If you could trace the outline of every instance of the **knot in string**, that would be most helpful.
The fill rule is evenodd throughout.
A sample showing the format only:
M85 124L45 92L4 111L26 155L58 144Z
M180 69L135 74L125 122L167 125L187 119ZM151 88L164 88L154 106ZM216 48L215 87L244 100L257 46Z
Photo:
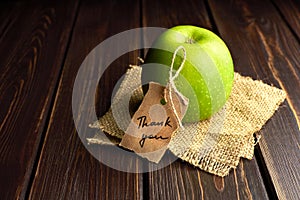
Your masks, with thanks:
M169 80L167 86L169 89L168 95L169 95L171 106L174 112L176 118L179 124L180 128L184 129L184 128L176 110L171 93L173 89L177 95L182 99L184 99L184 97L177 89L175 85L174 81L179 75L183 67L186 60L186 51L184 47L182 46L178 46L173 55L171 64L169 72ZM174 63L176 58L176 56L179 50L183 50L184 56L183 54L183 59L178 69L174 75L173 74ZM182 102L184 102L183 100Z

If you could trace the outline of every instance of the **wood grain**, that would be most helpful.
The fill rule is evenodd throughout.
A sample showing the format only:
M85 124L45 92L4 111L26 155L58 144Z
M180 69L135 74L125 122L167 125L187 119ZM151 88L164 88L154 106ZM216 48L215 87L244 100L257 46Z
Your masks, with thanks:
M237 168L237 169L232 170L228 176L224 178L212 175L198 169L185 162L177 161L173 163L165 168L155 172L149 173L149 196L150 199L268 199L268 195L265 189L262 185L263 181L260 172L257 167L255 157L253 161L241 160Z
M177 25L185 25L183 24L189 25L202 26L203 28L212 29L209 18L204 1L197 1L189 0L181 3L173 1L171 2L164 1L158 2L154 2L147 0L143 0L142 4L143 14L143 25L146 26L162 27L166 28L170 28Z
M6 34L10 27L13 23L14 19L16 19L15 14L17 14L20 12L13 12L19 9L17 5L15 3L7 2L0 2L0 38L0 42L5 34Z
M271 176L271 180L275 187L279 199L299 199L299 194L300 176L299 167L300 169L299 140L300 138L299 129L297 129L297 124L291 113L290 108L280 110L280 114L276 113L274 117L265 127L262 131L262 135L263 137L260 141L260 145L261 153L265 160L267 168Z
M296 0L291 0L287 1L281 0L273 0L273 1L277 8L280 12L285 20L288 24L290 29L297 35L299 41L300 39L300 2Z
M297 121L299 125L300 91L295 88L300 88L300 83L299 78L300 74L299 67L300 45L274 7L269 1L256 1L250 2L241 1L231 1L230 4L219 1L210 1L209 3L217 26L221 35L227 42L234 58L236 70L244 75L248 75L255 78L284 89L287 93L287 101L264 127L261 141L259 145L267 167L276 190L277 194L280 199L299 199L299 187L300 182L299 167L300 154L299 153L300 133L297 125Z
M251 161L242 161L237 169L232 171L228 177L222 178L215 177L200 170L184 162L176 161L169 166L158 171L149 173L149 198L152 199L234 199L268 199L264 184L255 159ZM157 2L149 1L143 1L143 25L146 26L170 27L182 24L190 24L210 29L216 31L211 24L209 15L204 1L188 1L182 2L179 7L177 2L161 1Z
M10 9L1 13L0 38L1 45L0 64L0 134L0 199L15 199L24 198L28 185L47 117L62 64L77 4L76 2L70 3L66 2L67 8L62 7L58 2L46 3L40 4L36 2L24 3L16 1L7 5L3 9Z
M251 4L241 1L234 2L225 6L224 9L229 10L235 14L226 16L216 12L214 12L216 18L220 18L221 22L219 24L221 31L226 28L228 32L230 31L228 27L232 27L231 34L232 35L224 36L227 40L229 45L235 48L240 53L232 54L236 63L236 69L240 71L242 74L249 75L255 78L263 80L267 83L272 84L283 89L287 92L287 100L299 126L300 124L300 99L298 98L300 95L300 91L294 89L300 87L300 80L299 76L300 72L299 50L300 46L298 42L293 35L270 2L259 3L258 1ZM223 9L223 5L218 6L218 12ZM237 35L233 37L233 31L237 31ZM265 7L258 9L261 4ZM249 50L257 53L248 53ZM253 70L248 69L247 65L251 67ZM229 5L233 5L234 6L228 9ZM226 18L231 19L225 22ZM272 77L267 77L272 73ZM248 55L246 56L239 56L241 55Z
M29 197L33 199L141 199L143 195L142 181L143 175L136 173L127 173L108 167L97 160L86 150L75 129L74 120L84 119L88 116L82 115L72 117L72 89L77 72L84 59L94 47L107 38L119 32L138 27L140 15L139 10L139 2L135 0L127 1L116 0L114 1L83 1L81 5L75 27L73 32L72 39L63 70L56 98L37 169ZM129 63L134 63L139 55L139 51L134 51L121 57L111 64L101 79L99 85L102 99L99 113L104 113L108 108L112 90L116 82L126 70ZM110 158L111 162L120 161L126 167L142 165L136 157L123 157L116 153L114 148L106 148L95 145L90 147L99 152L99 156ZM95 78L100 68L104 68L102 59L95 56L94 60L90 60L90 65L94 66L91 70L83 72L87 80ZM91 137L95 132L86 126L79 130ZM86 84L82 84L81 89L84 94L88 94L90 87ZM133 45L137 45L141 40L137 36L135 44L128 44L128 46ZM83 99L74 99L80 106ZM94 110L91 106L88 110ZM118 48L117 45L112 48Z

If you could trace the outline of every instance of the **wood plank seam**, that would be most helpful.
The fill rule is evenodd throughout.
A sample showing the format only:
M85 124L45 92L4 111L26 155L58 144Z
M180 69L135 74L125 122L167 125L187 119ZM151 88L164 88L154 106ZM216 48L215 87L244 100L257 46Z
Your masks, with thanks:
M274 199L275 196L275 199L279 199L278 198L276 194L274 185L272 181L265 181L267 180L271 180L271 178L270 174L267 175L269 176L266 180L264 176L261 177L263 177L263 181L266 189L267 191L268 196L270 199ZM211 15L211 19L215 25L216 23L216 29L218 29L217 26L216 20L213 15L213 14ZM263 168L262 163L266 163L265 162L263 159L262 162L257 162L258 165L261 170ZM208 1L209 0L205 0L205 2L207 2L209 10L210 10L210 14L211 13L214 13L211 11L213 10L210 5ZM219 30L216 31L218 32L220 36L221 34ZM256 157L258 161L259 159L259 157L258 159L256 154L255 157ZM254 67L253 66L254 71L256 71Z
M80 4L81 0L79 0L75 3L77 3L70 32L69 34L67 43L62 61L60 65L60 69L59 74L57 78L55 87L52 96L49 108L50 108L47 114L46 120L44 126L40 139L38 147L35 157L34 161L34 165L32 167L30 175L30 179L26 190L25 197L27 200L29 197L31 192L31 188L36 174L41 156L42 148L43 148L46 135L46 131L47 132L49 127L49 123L53 114L55 106L54 106L57 99L58 90L61 83L61 78L63 69L67 55L68 51L69 51L70 45L72 38L73 32L77 19L80 7Z
M155 198L191 199L196 199L202 196L202 199L211 198L213 199L222 198L226 199L231 198L239 198L244 199L253 197L253 199L259 198L264 199L268 198L266 191L263 185L263 181L260 179L261 175L258 168L254 157L254 161L248 162L249 167L245 165L245 171L240 167L224 179L224 187L222 180L218 186L211 175L197 169L191 167L186 163L177 161L171 164L170 167L154 172L149 173L150 184L154 185L150 189L150 197ZM145 1L145 4L144 23L149 26L160 26L169 27L185 23L205 27L220 35L219 30L211 25L211 23L215 23L213 16L206 18L206 12L212 13L210 6L204 6L208 5L209 1L206 0L202 1L189 1L185 2L179 7L175 7L173 3L162 1L160 3L152 2L151 7L149 2ZM169 7L169 10L159 11L163 7ZM162 19L157 19L153 16L161 16ZM164 187L157 187L156 184L164 185ZM182 18L182 13L186 16ZM196 180L198 184L192 182ZM190 14L190 12L195 14ZM197 176L195 177L195 172Z
M258 165L261 173L265 175L263 176L262 176L264 183L266 186L266 188L269 199L278 199L278 197L275 188L274 184L273 184L271 176L266 166L265 160L264 159L262 155L261 149L260 148L258 144L255 148L255 156L257 160Z

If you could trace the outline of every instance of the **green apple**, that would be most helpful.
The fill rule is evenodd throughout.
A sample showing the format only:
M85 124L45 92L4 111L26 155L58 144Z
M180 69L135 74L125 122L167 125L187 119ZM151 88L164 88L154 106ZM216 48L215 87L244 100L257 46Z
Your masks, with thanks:
M169 72L174 52L179 46L183 46L186 51L186 60L178 78L174 81L177 89L185 96L189 99L189 106L183 121L186 122L192 122L207 119L222 108L230 95L233 83L234 73L233 63L231 55L226 45L221 38L212 32L203 28L188 25L184 25L174 27L165 31L158 37L149 50L145 59L145 65L149 66L142 69L142 78L143 82L155 81L165 86L169 79ZM183 60L183 51L179 50L174 63L174 70L177 70Z

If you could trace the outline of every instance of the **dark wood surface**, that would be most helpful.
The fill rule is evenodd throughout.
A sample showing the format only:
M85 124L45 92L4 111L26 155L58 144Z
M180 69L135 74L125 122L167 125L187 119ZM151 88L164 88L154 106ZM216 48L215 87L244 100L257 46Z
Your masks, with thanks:
M227 1L215 0L159 1L137 0L89 1L79 0L77 1L51 1L47 2L27 1L0 2L0 165L0 199L193 199L300 199L300 133L299 129L300 113L300 4L297 0L249 1L237 0ZM212 175L179 160L162 169L146 173L126 173L106 166L93 157L86 149L77 134L72 113L72 89L77 72L84 59L93 48L109 37L121 32L134 28L150 26L168 28L182 24L189 24L203 27L212 30L226 42L234 59L235 71L284 89L287 93L287 99L259 133L263 136L255 150L255 157L251 160L241 159L237 169L232 170L228 176L223 178ZM98 115L102 115L109 109L112 91L117 81L125 72L129 64L136 64L138 56L144 57L146 50L128 52L115 60L105 72L98 85L103 95L99 99L100 109ZM99 155L123 160L127 164L139 166L145 164L137 157L121 157L109 147L99 149ZM137 46L149 37L145 34L143 38L137 37L132 46ZM86 76L92 78L98 68L86 72ZM90 88L84 84L81 91L86 92ZM92 134L86 126L86 132Z
M0 193L1 199L5 199L24 198L29 186L30 180L35 173L33 168L38 159L39 146L43 143L43 134L48 124L47 119L53 107L52 102L55 95L55 89L58 82L67 48L68 41L71 36L72 25L75 19L75 13L78 6L77 2L66 2L64 7L58 2L54 1L50 3L15 2L0 6L4 11L1 15L1 36L0 83L0 100L1 104L0 115L0 181Z
M268 83L284 89L288 95L284 107L280 107L281 115L276 114L266 125L262 132L263 136L259 145L261 153L275 188L280 199L292 199L299 195L300 158L299 151L300 133L297 124L299 117L300 94L299 90L300 86L299 72L300 60L300 46L298 40L294 36L288 26L276 11L276 9L271 2L257 0L250 3L242 2L221 3L218 1L210 1L213 14L220 31L220 35L227 41L235 61L235 69L244 75L249 75ZM235 15L224 15L229 12Z

